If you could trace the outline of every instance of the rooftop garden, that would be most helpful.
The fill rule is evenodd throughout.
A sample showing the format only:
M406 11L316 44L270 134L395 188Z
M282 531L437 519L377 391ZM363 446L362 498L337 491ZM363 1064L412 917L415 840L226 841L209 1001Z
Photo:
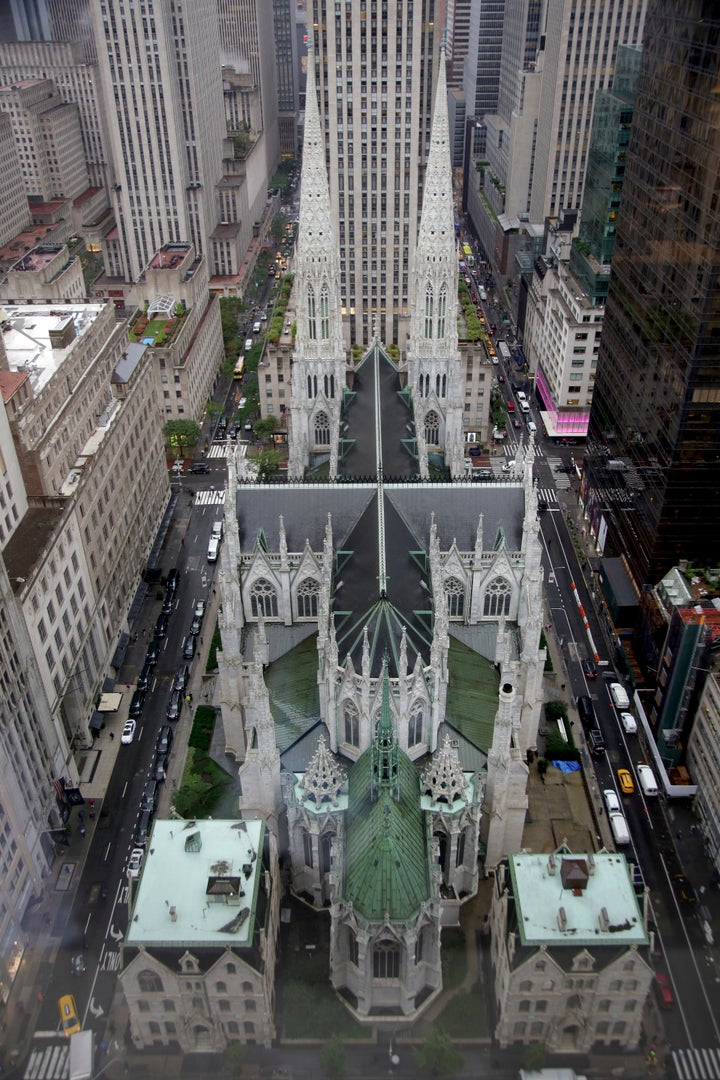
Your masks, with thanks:
M158 313L149 318L146 310L138 311L131 322L129 330L129 337L132 342L145 344L155 347L166 347L172 343L177 336L183 320L187 313L185 308L180 304L176 304L173 314Z

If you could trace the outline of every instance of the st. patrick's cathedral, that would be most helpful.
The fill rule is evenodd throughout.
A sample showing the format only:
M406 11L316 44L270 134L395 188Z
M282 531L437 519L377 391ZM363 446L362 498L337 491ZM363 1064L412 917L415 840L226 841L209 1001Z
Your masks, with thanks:
M287 485L249 482L239 459L230 458L220 575L220 699L227 751L239 761L242 818L262 817L277 836L293 893L329 916L330 982L360 1021L412 1021L441 989L441 927L457 923L460 907L505 854L519 851L527 805L527 750L536 746L545 653L541 648L543 575L531 461L518 465L524 479L472 484L464 480L462 390L458 349L458 281L444 64L440 66L418 241L411 271L413 289L409 334L395 362L375 339L359 363L351 362L342 331L339 254L334 236L324 142L310 63L293 299L297 315L288 422L289 470ZM429 464L440 456L452 480L434 483Z

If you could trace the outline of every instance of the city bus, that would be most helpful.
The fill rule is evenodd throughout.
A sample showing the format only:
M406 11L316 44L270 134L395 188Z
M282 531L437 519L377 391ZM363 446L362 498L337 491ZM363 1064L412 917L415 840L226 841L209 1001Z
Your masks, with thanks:
M240 380L243 378L245 369L245 357L246 356L242 355L238 357L234 370L233 375L234 380Z
M502 359L504 363L509 364L511 359L511 355L509 347L505 341L499 341L497 344L498 350Z
M463 246L463 252L465 261L468 267L474 267L475 261L471 248L469 244L465 243Z

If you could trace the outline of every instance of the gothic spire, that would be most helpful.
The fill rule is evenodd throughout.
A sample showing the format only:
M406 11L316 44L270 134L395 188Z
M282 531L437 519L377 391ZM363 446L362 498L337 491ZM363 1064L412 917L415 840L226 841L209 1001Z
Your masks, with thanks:
M395 798L399 797L398 749L390 707L388 663L386 656L383 661L382 684L382 702L380 716L377 725L372 747L372 795L375 800L382 791L387 791Z
M329 803L336 807L338 801L338 795L345 782L346 772L344 768L338 764L327 746L324 735L321 735L318 740L317 748L308 765L301 782L308 797L318 806L324 803Z
M449 124L448 120L445 52L441 49L430 145L424 183L421 222L415 254L415 279L421 292L416 301L416 328L419 337L426 337L419 324L424 321L425 313L424 293L426 279L439 286L441 280L447 285L447 317L444 321L444 333L440 334L451 346L457 344L457 327L456 320L458 263L455 238L455 217Z
M308 67L298 234L295 259L296 288L300 299L298 314L298 344L309 358L320 357L326 360L339 356L344 360L344 344L341 321L339 248L335 240L325 153L325 143L316 94L314 53L308 53ZM310 310L306 310L306 294L309 287L314 291Z

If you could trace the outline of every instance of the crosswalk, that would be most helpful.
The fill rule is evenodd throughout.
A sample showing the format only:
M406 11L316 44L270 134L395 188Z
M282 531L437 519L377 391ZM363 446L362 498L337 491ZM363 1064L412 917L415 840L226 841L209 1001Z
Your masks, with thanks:
M194 493L194 506L205 506L220 505L224 504L225 498L225 489L220 490L212 489L214 490L198 491Z
M219 443L213 443L209 448L206 454L206 458L217 459L226 459L228 455L228 445L227 440ZM237 448L237 456L244 457L247 455L248 443L239 442L235 444Z
M570 490L572 483L572 478L571 474L560 472L556 472L556 467L565 465L564 459L560 457L552 457L548 456L547 460L550 467L553 471L555 479L555 483L558 490Z
M57 1032L35 1032L29 1058L23 1074L24 1080L65 1080L69 1074L69 1040L63 1036L58 1036Z
M672 1059L676 1074L679 1080L720 1080L720 1049L681 1049L672 1051Z

